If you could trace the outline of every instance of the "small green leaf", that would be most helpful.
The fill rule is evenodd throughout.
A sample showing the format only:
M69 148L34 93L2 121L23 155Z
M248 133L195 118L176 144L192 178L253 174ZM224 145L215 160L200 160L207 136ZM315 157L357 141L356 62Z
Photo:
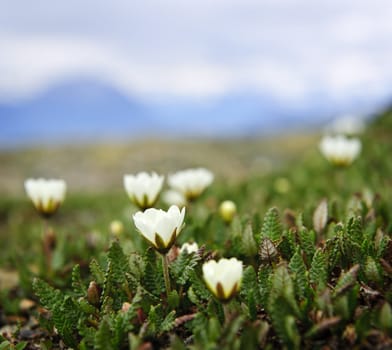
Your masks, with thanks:
M263 224L262 226L260 239L259 241L263 238L269 238L271 241L276 242L280 240L282 235L282 228L279 216L278 210L276 208L272 208L267 211L267 212L264 218Z

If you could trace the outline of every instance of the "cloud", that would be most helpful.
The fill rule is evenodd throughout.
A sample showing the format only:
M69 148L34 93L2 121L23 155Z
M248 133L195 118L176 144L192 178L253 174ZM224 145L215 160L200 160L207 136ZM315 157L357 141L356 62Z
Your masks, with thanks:
M372 98L392 94L392 50L390 46L392 6L389 0L315 2L311 4L304 0L235 1L231 0L187 2L176 0L166 2L154 1L135 3L127 1L115 1L104 6L90 0L82 3L75 0L55 4L48 0L41 0L39 5L16 1L4 2L0 16L0 102L30 98L62 80L83 76L92 77L112 84L128 95L146 98L185 98L206 100L239 91L249 91L270 95L285 102L298 103L311 100L317 93L337 100L361 97Z

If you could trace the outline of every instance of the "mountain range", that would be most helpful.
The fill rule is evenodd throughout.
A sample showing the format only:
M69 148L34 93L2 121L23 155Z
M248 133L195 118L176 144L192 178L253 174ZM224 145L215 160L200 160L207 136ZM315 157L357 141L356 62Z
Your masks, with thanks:
M243 92L205 101L179 99L149 100L124 95L119 90L101 82L85 79L81 79L58 84L32 99L12 104L0 104L0 146L12 146L45 143L114 140L130 140L146 136L161 137L251 137L298 128L313 128L319 126L341 111L342 106L336 106L316 95L311 104L288 104L268 95Z

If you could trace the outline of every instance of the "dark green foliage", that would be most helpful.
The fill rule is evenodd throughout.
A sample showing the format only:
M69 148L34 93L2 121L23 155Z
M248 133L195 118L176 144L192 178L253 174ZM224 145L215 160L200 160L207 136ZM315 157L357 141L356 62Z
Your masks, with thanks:
M262 226L261 233L259 239L259 243L262 238L267 238L274 242L278 242L281 238L282 234L282 229L281 222L280 222L278 210L276 208L272 208L267 211L267 212L264 217L263 225Z
M157 254L153 249L149 248L146 252L144 256L145 264L145 268L143 276L143 284L147 291L156 296L160 296L160 294L164 292L165 288L164 281L162 275L162 267L160 258Z
M310 262L312 259L313 255L315 251L315 237L316 235L314 231L309 231L304 227L302 227L298 232L299 240L302 248L305 254L306 260Z
M89 265L90 270L93 278L97 283L101 284L104 282L105 274L104 270L99 266L98 262L94 259L92 259Z
M244 271L243 275L241 291L241 295L243 296L249 311L249 317L254 321L257 317L257 303L260 297L259 294L259 289L257 283L257 276L253 266L248 266Z
M177 258L170 266L170 271L173 276L175 281L181 285L185 285L190 278L192 273L197 265L201 258L197 253L193 253L189 254L183 251Z
M321 290L325 288L328 274L327 275L328 270L327 257L325 253L319 248L318 248L313 256L309 272L310 284L314 285L315 289Z
M98 350L114 350L116 349L113 344L112 341L112 335L108 320L108 317L104 317L100 323L100 325L95 335L95 337L94 348Z
M295 283L295 287L296 293L301 300L309 295L309 284L307 271L300 250L298 249L291 259L289 265L290 271L292 272L294 281Z
M73 290L76 296L84 296L87 292L87 290L84 285L80 274L80 267L77 263L77 265L75 265L72 271L72 284Z

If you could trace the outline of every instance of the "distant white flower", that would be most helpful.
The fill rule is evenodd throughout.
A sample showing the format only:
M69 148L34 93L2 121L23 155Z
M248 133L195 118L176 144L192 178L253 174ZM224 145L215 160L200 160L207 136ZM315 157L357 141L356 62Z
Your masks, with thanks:
M223 301L228 301L239 291L243 272L243 267L242 262L234 258L229 259L223 258L216 262L215 260L211 260L203 264L202 268L203 272L203 277L210 291L218 298Z
M197 252L199 248L197 243L195 242L191 244L189 243L185 243L181 246L180 250L180 254L181 253L185 251L189 254L195 252Z
M319 145L319 147L321 152L332 164L340 166L345 166L351 164L358 156L361 150L361 143L359 139L355 138L349 139L342 135L339 135L334 137L330 136L324 136Z
M185 214L185 207L181 210L176 206L171 206L167 212L163 210L152 208L148 209L143 212L139 211L133 216L134 224L141 234L161 253L166 253L174 243L176 238L180 233L183 227L183 223Z
M214 176L210 171L204 168L195 168L193 169L189 169L177 172L177 173L169 175L168 182L169 186L183 194L187 200L192 200L196 198L201 195L204 190L213 182Z
M334 134L338 134L353 135L359 134L363 132L365 128L365 123L362 117L354 115L345 115L337 118L332 121L326 128L326 132Z
M236 205L233 201L229 200L226 200L222 202L219 207L219 212L222 218L225 222L230 223L233 219L237 211L237 209Z
M170 206L171 205L176 205L180 207L185 206L187 201L183 194L178 191L174 190L167 190L162 193L162 198L165 203Z
M34 205L39 212L43 215L48 217L54 214L64 200L66 191L66 184L64 180L50 179L46 179L40 178L38 179L27 179L24 184L26 192L29 198L33 201Z
M152 207L156 202L162 189L163 184L164 180L164 176L160 176L154 172L150 174L145 172L141 172L136 175L124 175L124 186L127 193L131 200L142 210Z

